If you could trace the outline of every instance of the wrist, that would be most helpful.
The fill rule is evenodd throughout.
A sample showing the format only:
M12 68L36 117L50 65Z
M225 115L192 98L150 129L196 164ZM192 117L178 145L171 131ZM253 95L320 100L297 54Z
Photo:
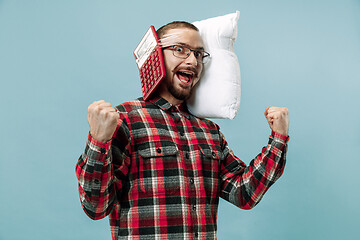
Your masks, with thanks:
M273 130L272 129L271 136L281 139L286 142L288 141L290 137L289 137L287 133L286 135L279 132L277 132Z
M106 136L103 134L99 134L91 132L91 129L89 133L93 139L99 142L106 143L111 140L111 137Z
M89 132L89 137L88 135L89 140L95 144L100 147L105 147L105 148L111 144L111 140L113 139L109 138L111 139L107 139L100 137L96 136L96 135L94 136L91 132L90 130Z

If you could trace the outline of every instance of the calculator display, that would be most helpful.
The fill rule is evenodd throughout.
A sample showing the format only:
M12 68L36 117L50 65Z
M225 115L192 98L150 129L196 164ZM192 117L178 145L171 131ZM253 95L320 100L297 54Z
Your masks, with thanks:
M144 36L135 50L134 54L137 65L139 69L141 82L142 92L144 100L147 100L155 90L165 76L165 68L164 63L161 46L157 35L154 27L150 25L150 27Z

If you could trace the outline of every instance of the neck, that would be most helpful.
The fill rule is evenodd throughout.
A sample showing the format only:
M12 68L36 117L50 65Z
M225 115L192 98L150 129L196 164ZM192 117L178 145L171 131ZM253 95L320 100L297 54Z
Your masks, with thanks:
M180 99L179 99L174 96L171 92L166 84L167 83L161 83L158 90L158 95L166 100L171 104L174 106L182 104L185 101Z
M159 96L163 98L168 101L168 102L174 106L176 106L181 104L185 101L184 100L180 100L176 98L169 93L165 94L166 93L160 93Z

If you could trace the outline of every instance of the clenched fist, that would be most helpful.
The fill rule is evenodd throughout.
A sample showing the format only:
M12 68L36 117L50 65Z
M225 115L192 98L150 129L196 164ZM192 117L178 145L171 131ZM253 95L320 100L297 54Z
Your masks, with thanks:
M116 129L118 120L120 116L112 106L108 103L103 100L99 101L96 101L88 107L88 120L90 127L90 133L93 138L98 141L102 142L106 142L111 139Z
M277 107L267 107L264 113L265 116L268 122L270 127L273 131L283 135L288 136L289 120L289 116L288 110L287 108Z

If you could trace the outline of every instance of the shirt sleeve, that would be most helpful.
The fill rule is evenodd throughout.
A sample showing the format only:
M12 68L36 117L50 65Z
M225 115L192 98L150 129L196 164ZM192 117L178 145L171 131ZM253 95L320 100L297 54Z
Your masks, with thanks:
M122 190L122 185L121 176L125 176L127 174L129 154L129 133L125 123L123 122L118 124L118 128L112 139L106 143L100 142L93 138L90 133L89 133L84 153L80 157L76 165L76 174L79 184L78 189L82 206L86 214L91 218L95 220L106 217L111 211L117 202L117 193Z
M272 132L269 138L268 145L262 149L261 153L256 156L250 163L248 166L234 155L232 151L228 146L222 134L224 159L221 163L220 177L221 185L221 197L226 200L243 209L250 209L257 205L271 185L281 176L284 170L286 159L287 143L290 138L274 132Z

